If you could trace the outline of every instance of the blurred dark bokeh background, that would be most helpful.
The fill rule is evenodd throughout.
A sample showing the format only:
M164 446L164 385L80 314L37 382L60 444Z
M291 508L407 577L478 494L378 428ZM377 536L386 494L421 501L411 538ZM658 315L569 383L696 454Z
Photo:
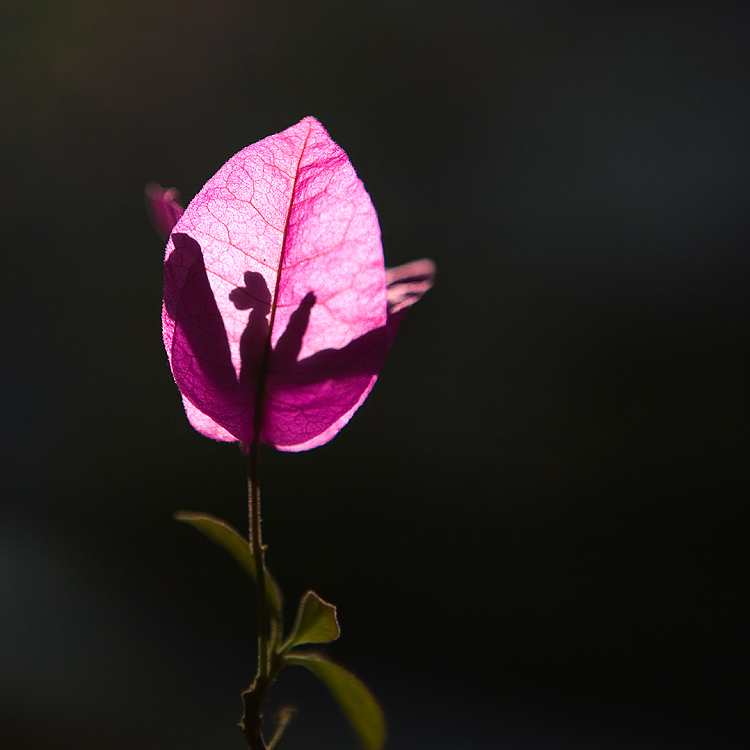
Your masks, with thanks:
M338 605L344 636L328 653L358 672L383 700L390 722L390 750L573 748L745 748L750 739L747 722L750 425L750 147L750 9L746 3L453 0L3 0L0 10L0 138L2 498L0 502L0 746L14 750L242 750L239 694L254 673L253 610L243 576L222 552L170 516L177 509L205 510L245 527L243 462L235 447L209 442L188 427L162 350L160 320L163 246L144 216L143 187L149 179L180 188L186 200L237 150L312 113L348 153L378 208L389 265L428 255L438 264L437 286L409 315L374 392L350 424L331 444L306 454L263 454L265 534L270 564L292 602L309 586ZM302 705L285 746L290 750L357 747L335 708L310 675L284 673L276 695Z

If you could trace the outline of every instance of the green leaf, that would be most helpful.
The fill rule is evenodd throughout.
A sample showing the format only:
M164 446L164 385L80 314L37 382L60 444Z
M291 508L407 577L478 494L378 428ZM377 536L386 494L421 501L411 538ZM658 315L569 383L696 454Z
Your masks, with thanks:
M284 658L287 663L303 666L310 670L325 684L336 700L358 736L362 745L365 750L379 750L383 747L386 736L386 730L383 712L373 695L361 681L342 667L329 661L320 654L297 654L291 653Z
M336 607L323 600L312 591L308 591L303 597L300 602L295 623L290 635L282 650L286 652L293 647L301 644L326 643L336 640L341 635L336 615Z
M225 549L257 584L257 571L254 557L249 542L227 523L208 514L181 511L174 514L176 520L188 523L199 530L217 544ZM266 572L266 586L267 598L275 614L278 618L281 612L280 599L278 588L272 578Z

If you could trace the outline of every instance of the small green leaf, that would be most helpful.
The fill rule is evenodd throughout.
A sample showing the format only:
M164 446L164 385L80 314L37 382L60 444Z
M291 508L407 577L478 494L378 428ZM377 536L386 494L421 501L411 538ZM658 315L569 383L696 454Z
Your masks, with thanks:
M383 712L373 695L360 680L343 668L329 661L319 654L292 654L285 656L286 663L303 666L310 670L327 686L357 734L364 750L379 750L383 747L386 736L386 730Z
M176 520L188 523L199 530L217 544L225 549L257 584L257 573L255 561L249 542L238 533L235 529L225 522L208 514L181 511L174 514ZM266 590L268 600L276 616L280 616L280 597L278 588L272 578L266 572Z
M293 647L301 644L326 643L336 640L340 635L335 606L324 601L312 591L308 591L303 597L300 602L295 623L290 635L282 650L286 652Z

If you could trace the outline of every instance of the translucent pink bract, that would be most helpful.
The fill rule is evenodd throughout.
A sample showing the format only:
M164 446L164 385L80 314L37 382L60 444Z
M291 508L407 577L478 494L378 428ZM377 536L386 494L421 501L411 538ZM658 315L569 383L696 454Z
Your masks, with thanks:
M389 295L376 211L347 157L315 119L306 118L296 125L236 153L206 184L181 215L173 192L150 188L149 201L158 227L168 230L175 220L166 249L163 318L163 337L172 370L192 425L204 435L218 440L252 442L258 427L262 441L283 450L296 451L317 447L333 438L370 392L403 315L394 308L394 299L407 300L415 282L401 273L402 291L390 294L392 316L388 314Z

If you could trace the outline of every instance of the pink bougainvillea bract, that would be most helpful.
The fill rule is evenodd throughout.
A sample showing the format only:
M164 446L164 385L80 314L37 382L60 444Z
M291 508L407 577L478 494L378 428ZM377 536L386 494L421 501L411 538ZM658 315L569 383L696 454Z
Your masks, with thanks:
M233 156L206 184L182 213L174 190L164 191L153 185L146 191L154 222L163 235L169 234L165 262L163 337L170 364L191 424L201 433L217 440L252 442L258 429L261 441L287 451L306 450L326 443L339 431L369 394L407 308L430 287L435 269L431 261L421 260L386 272L376 211L347 157L315 119L306 118L295 126L250 146Z

